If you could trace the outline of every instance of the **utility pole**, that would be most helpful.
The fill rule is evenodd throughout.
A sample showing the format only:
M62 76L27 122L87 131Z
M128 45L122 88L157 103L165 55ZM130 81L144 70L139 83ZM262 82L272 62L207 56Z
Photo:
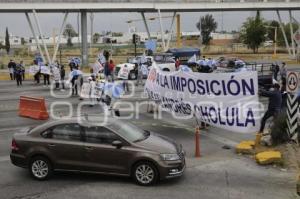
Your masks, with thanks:
M176 33L177 37L177 41L176 44L177 48L180 48L182 44L181 37L181 23L180 14L177 14L176 17L177 21L176 19L177 23L177 35Z

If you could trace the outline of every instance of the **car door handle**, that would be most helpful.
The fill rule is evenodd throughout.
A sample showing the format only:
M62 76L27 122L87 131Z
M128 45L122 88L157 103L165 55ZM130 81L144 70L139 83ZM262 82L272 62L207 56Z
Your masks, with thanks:
M85 147L85 149L90 151L93 150L93 147Z
M53 144L48 144L49 147L55 147L57 145Z

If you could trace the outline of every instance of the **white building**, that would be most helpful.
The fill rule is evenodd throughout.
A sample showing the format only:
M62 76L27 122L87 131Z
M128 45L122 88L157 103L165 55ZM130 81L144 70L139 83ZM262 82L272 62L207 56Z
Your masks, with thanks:
M12 46L18 46L22 44L22 40L21 37L12 35L10 35L9 39L11 47ZM1 42L4 46L5 42L5 36L1 36L3 37L0 37L0 44Z

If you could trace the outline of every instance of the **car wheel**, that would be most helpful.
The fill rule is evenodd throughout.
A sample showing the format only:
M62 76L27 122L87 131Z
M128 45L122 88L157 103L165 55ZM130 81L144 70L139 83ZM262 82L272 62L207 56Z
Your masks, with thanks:
M143 186L147 186L152 185L156 183L158 179L158 172L156 168L152 163L148 162L139 162L139 163L135 165L133 172L133 178L135 179L136 183Z
M129 80L133 80L137 79L136 73L133 71L131 71L129 75Z
M29 170L32 177L38 180L45 180L49 178L52 174L53 170L52 166L50 162L47 158L40 156L36 156L38 157L35 157L30 161Z

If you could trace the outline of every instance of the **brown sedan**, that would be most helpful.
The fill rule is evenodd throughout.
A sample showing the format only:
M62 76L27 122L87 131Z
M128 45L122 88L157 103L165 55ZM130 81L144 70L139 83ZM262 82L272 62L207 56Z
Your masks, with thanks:
M12 141L10 158L12 163L17 166L28 168L31 174L35 179L44 180L50 177L54 170L91 172L115 175L130 176L134 178L137 183L141 185L150 185L162 179L177 177L183 174L185 167L185 159L182 147L170 139L154 133L140 129L133 125L114 118L110 118L104 123L102 118L98 117L83 118L74 118L48 122L40 126L15 134Z

